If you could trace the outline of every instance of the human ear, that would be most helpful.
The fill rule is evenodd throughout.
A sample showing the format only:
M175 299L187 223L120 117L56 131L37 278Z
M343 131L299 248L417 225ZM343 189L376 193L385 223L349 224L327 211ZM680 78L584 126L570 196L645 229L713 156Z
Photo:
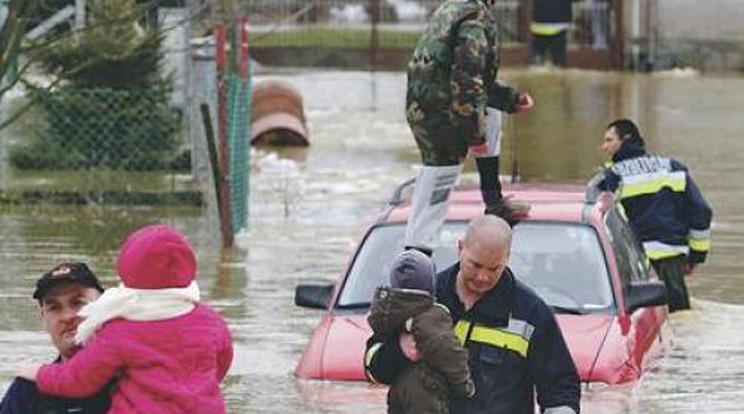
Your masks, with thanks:
M38 315L40 320L41 326L44 331L48 332L48 326L47 321L43 307L39 307L38 311Z

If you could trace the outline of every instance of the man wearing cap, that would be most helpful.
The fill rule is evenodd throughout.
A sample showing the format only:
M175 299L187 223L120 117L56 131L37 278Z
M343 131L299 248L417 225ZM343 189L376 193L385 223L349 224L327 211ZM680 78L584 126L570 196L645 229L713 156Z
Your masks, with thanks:
M44 330L48 332L59 354L55 362L60 362L72 357L78 349L74 342L74 338L78 325L81 321L78 312L83 306L97 299L103 290L96 276L84 262L69 262L57 265L38 280L32 297L38 301L40 316ZM0 404L0 414L34 414L38 413L51 414L74 413L79 414L106 413L110 404L109 391L112 386L107 386L92 397L80 399L54 397L41 394L34 383L17 377L8 389Z

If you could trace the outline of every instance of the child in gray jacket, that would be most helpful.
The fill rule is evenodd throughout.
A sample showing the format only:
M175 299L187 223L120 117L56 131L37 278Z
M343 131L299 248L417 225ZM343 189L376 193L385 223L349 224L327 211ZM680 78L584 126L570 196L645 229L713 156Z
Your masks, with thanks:
M375 334L384 337L397 337L406 331L413 335L421 359L405 368L390 387L387 395L388 414L449 414L448 399L451 392L462 397L472 397L475 391L468 367L468 353L459 343L453 331L453 324L447 308L437 303L434 296L435 274L433 262L427 255L412 249L400 253L393 264L390 275L390 287L381 287L375 292L368 321Z

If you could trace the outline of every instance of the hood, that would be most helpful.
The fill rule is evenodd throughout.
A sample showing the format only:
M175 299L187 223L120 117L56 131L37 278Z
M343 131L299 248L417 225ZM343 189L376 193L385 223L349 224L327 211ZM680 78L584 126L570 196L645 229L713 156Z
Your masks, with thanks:
M645 143L641 137L627 139L623 142L617 152L613 155L612 160L616 163L624 160L638 157L642 156L646 154Z
M400 289L384 287L376 290L371 306L370 315L368 319L369 324L375 332L385 335L398 331L403 331L406 321L430 308L434 305L434 297L425 291Z
M323 319L314 333L295 371L296 376L303 379L311 378L333 380L365 380L363 364L363 357L367 340L372 334L366 320L367 314L354 314L346 315L329 313Z
M641 368L639 364L630 353L633 335L623 331L619 318L615 315L557 315L558 321L570 350L582 382L599 382L611 385L616 385L638 380L641 374Z
M572 356L580 378L582 382L588 381L592 380L593 371L593 367L597 358L606 342L607 334L616 318L612 315L577 315L557 314L556 318L560 327L570 352Z

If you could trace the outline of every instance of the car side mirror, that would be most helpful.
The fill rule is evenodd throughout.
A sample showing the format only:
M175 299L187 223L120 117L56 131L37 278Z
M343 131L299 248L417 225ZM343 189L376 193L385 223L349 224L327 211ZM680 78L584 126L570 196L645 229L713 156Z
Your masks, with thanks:
M296 287L294 300L296 306L304 307L314 309L328 309L333 293L335 285L329 282L313 282L300 284Z
M631 282L627 288L627 305L629 314L632 314L636 310L641 308L666 305L668 303L666 287L664 283L660 281L645 281L643 282Z

